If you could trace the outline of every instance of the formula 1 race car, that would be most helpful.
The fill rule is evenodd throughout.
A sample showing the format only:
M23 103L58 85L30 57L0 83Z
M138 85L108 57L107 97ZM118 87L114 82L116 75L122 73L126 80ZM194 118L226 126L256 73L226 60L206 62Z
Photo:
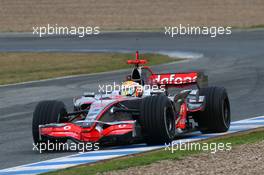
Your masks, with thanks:
M104 144L112 144L144 142L150 145L169 143L178 135L198 130L204 133L225 132L229 129L230 123L230 108L229 99L225 88L221 87L208 87L207 78L202 72L189 72L156 74L148 67L143 65L148 61L139 58L138 51L135 60L127 60L128 64L134 65L131 75L127 76L127 80L120 90L107 94L102 94L86 93L82 96L74 99L74 108L73 112L67 112L66 108L63 102L59 101L41 101L36 107L33 116L32 128L33 134L33 139L35 144L49 142L65 142L69 139L76 142L97 142Z

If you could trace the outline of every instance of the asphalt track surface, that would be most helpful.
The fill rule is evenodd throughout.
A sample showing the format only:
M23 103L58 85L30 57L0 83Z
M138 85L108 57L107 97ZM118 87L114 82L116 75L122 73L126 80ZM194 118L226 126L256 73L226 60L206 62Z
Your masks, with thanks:
M213 38L206 36L185 36L170 38L162 33L111 33L95 36L83 38L73 37L50 37L40 38L27 35L0 35L0 51L66 51L70 52L79 51L134 51L138 49L141 51L158 51L174 53L191 52L204 55L203 57L186 62L172 64L153 67L155 71L170 72L192 70L203 70L209 77L209 84L213 86L224 86L228 91L231 103L232 117L232 121L263 115L264 112L264 31L259 30L257 31L234 31L231 36L224 36ZM58 99L64 101L70 110L72 107L72 97L80 95L85 91L98 91L98 83L105 84L124 79L124 77L129 71L117 72L76 77L64 79L46 81L26 84L0 87L0 169L40 161L72 154L76 152L47 153L41 154L32 151L32 144L31 127L32 113L38 101L52 99Z

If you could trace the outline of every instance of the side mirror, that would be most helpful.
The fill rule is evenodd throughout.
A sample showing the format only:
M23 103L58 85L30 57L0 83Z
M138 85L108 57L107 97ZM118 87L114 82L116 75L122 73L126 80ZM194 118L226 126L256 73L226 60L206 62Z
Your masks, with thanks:
M118 111L119 108L118 108L114 106L111 108L110 109L110 114L114 114L117 110Z
M83 95L85 97L95 97L95 93L93 92L84 92Z

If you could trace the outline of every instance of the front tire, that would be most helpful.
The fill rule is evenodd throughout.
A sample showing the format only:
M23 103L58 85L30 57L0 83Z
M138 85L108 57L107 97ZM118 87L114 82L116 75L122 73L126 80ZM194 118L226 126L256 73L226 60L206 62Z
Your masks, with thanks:
M175 119L174 110L170 100L166 96L162 95L156 95L158 96L153 96L145 97L142 102L141 109L141 122L143 133L145 140L148 145L168 143L172 141L175 135Z
M208 87L208 88L204 88L200 89L200 95L205 96L206 101L205 110L197 113L195 116L197 119L200 130L203 133L218 133L225 132L229 129L230 125L231 118L230 115L230 105L228 95L224 87Z
M66 139L51 139L44 137L40 140L39 133L39 125L42 125L52 123L58 123L65 122L66 119L64 118L67 114L67 111L65 106L63 102L57 101L43 101L38 103L33 114L32 127L33 140L35 144L46 143L49 139L49 142L63 142L63 143L67 141Z

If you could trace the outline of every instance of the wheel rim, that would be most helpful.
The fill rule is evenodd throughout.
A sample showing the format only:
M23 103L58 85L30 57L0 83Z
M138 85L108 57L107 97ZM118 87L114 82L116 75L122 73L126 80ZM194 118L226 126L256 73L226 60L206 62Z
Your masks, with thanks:
M229 107L228 102L226 99L223 104L223 119L226 126L227 127L229 127L230 123L230 111Z
M172 137L173 133L174 135L173 130L173 120L171 116L171 112L170 108L166 107L164 109L164 118L166 127L167 133L169 137Z
M64 118L67 114L67 111L64 109L62 109L58 114L57 118L58 116L57 121L57 123L66 122L66 119Z

